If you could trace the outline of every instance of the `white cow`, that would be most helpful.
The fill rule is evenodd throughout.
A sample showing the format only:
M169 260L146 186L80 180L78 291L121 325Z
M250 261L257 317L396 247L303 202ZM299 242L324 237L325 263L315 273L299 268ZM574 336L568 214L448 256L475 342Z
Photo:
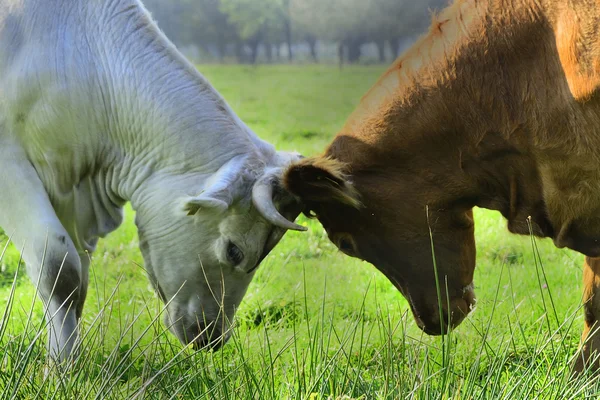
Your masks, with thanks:
M136 211L136 222L146 269L162 300L168 302L166 323L183 343L193 343L197 348L225 341L230 322L260 261L280 239L286 229L304 230L292 222L300 210L292 197L279 189L278 180L283 168L299 155L280 152L258 138L234 113L218 93L175 48L159 30L139 0L0 0L0 225L21 250L31 279L36 283L47 310L50 356L61 362L77 352L78 326L87 291L89 259L99 239L117 228L122 223L122 208L129 200Z

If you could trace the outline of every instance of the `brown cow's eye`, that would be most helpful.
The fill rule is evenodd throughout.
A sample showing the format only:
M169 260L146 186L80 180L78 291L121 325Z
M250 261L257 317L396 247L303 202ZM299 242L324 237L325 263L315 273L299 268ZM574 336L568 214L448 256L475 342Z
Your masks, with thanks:
M242 261L244 257L244 255L242 251L236 245L229 241L227 249L227 253L226 253L228 261L234 266L235 266L239 265Z
M345 238L341 238L338 243L338 248L343 252L348 254L352 254L354 251L354 247L352 243L349 239Z

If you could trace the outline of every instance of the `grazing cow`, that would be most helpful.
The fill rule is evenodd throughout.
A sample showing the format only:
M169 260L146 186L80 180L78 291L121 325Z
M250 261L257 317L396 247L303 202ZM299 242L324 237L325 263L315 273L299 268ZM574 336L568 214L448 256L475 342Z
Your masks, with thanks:
M600 9L596 2L580 0L458 0L434 18L431 30L393 64L361 101L350 119L321 156L299 160L284 173L284 186L304 202L306 211L317 216L331 239L344 253L373 263L406 296L418 325L428 334L438 334L458 325L469 312L475 300L472 283L475 260L473 206L500 211L508 221L508 228L512 233L529 234L529 220L534 235L552 238L556 246L571 248L588 256L585 266L585 339L600 317L600 258L600 232ZM589 336L577 368L581 369L592 349L600 347L600 336ZM436 287L430 232L435 250L438 278Z
M122 223L122 207L129 200L135 210L141 248L148 274L162 300L167 302L166 322L182 343L192 343L197 347L219 344L227 338L228 325L260 261L281 238L286 229L304 230L292 222L300 211L295 200L278 188L283 167L300 157L296 154L279 152L256 136L232 111L226 102L162 34L138 0L0 0L0 224L21 250L30 276L46 306L50 355L61 363L73 353L78 337L78 327L87 291L89 261L98 240L117 228Z

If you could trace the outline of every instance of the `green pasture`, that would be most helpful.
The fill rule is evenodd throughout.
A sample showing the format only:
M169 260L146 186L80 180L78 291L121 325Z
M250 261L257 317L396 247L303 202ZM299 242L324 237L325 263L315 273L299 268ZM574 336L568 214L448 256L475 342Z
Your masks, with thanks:
M527 399L597 398L600 392L592 377L569 381L570 362L577 349L582 326L581 297L582 255L554 248L550 241L510 235L499 213L476 209L476 234L478 245L478 265L475 275L478 308L450 336L429 338L416 327L404 298L372 265L344 256L331 244L318 222L300 218L310 229L307 233L289 232L260 267L237 314L237 327L230 342L220 351L196 353L182 346L164 328L159 315L162 306L146 279L131 210L127 209L127 219L120 229L101 242L92 262L93 267L83 324L84 347L80 358L68 373L47 368L41 304L34 300L35 289L20 267L17 249L7 246L0 262L0 353L0 399L122 399L126 398L175 399ZM281 148L311 155L322 151L360 99L383 71L383 67L351 67L340 70L324 66L202 66L198 67L256 133ZM7 239L1 238L0 247L4 249Z

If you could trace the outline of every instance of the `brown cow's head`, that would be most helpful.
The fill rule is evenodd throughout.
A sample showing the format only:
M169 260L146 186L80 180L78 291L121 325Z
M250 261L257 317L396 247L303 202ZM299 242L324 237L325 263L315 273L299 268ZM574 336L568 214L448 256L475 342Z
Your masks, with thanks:
M289 168L284 178L284 184L289 191L301 198L307 208L305 212L315 215L325 228L331 241L345 254L370 262L386 275L408 300L419 327L429 334L439 334L459 324L470 311L475 301L472 283L475 264L475 252L474 229L471 207L460 201L444 204L444 198L449 189L420 179L418 175L389 169L356 171L347 176L344 164L331 158L316 157L304 159ZM432 237L437 268L437 286L432 253ZM428 205L425 193L439 201Z

